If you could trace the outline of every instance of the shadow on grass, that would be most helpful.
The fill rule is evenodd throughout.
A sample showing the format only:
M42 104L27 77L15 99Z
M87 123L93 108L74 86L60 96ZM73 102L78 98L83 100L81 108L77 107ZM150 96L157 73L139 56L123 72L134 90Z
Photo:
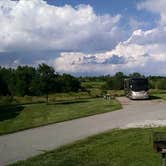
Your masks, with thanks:
M66 105L73 104L84 103L91 102L87 100L79 100L77 101L64 101L51 103L48 103L48 105Z
M25 108L21 105L12 105L6 106L8 105L4 106L6 105L0 105L0 121L2 121L14 118L20 114L20 112Z

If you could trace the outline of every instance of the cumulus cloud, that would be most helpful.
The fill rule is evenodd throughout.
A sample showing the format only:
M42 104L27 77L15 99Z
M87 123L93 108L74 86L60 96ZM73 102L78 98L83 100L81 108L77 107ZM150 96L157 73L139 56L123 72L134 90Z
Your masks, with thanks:
M122 16L119 14L113 16L109 14L101 15L97 15L94 11L92 6L88 5L81 5L74 7L69 5L61 6L54 6L49 4L43 0L21 0L17 1L7 0L0 0L0 25L1 29L0 34L0 56L3 61L2 55L10 55L14 53L21 56L31 53L32 55L30 63L37 64L43 62L53 65L55 67L56 71L82 75L111 74L120 71L127 73L135 72L135 71L147 74L151 74L166 75L166 49L165 45L166 41L166 12L165 8L166 4L166 0L148 0L142 1L136 6L140 10L146 10L158 14L160 18L156 27L152 29L146 30L140 29L147 23L137 21L136 19L130 18L128 23L133 32L127 40L125 38L124 32L120 26L120 23ZM14 65L21 64L27 62L27 57L22 63L21 58L11 58ZM48 56L49 52L51 52L51 57L55 53L60 52L59 58L50 58ZM88 54L84 52L91 52Z
M55 59L54 64L53 64L58 71L65 72L77 73L86 74L86 73L88 74L103 73L103 69L104 70L108 71L104 68L105 69L99 68L103 66L107 67L105 66L110 67L110 64L114 65L114 64L118 65L126 63L125 62L123 58L117 55L114 55L110 56L110 52L95 54L86 54L79 52L66 52L62 53L61 54L59 58Z
M166 51L164 45L164 40L162 42L160 32L164 30L159 31L159 29L155 29L146 31L138 30L134 31L130 38L124 42L120 42L115 48L109 51L103 53L93 54L87 54L71 52L69 53L61 53L60 57L54 60L54 65L59 71L66 72L70 71L72 73L78 73L78 72L87 74L91 74L94 72L100 74L113 74L118 71L124 71L125 73L136 72L134 71L140 72L146 74L158 74L165 75L166 65Z
M137 71L145 74L160 75L166 75L166 49L165 45L166 41L166 9L165 11L166 1L164 0L158 0L160 1L152 0L145 0L138 4L137 7L140 10L146 10L158 14L160 18L156 27L152 29L148 30L141 30L143 29L134 30L129 38L125 41L120 42L115 48L109 51L101 53L87 54L75 52L67 53L61 53L60 57L54 60L54 65L59 71L75 73L79 72L81 73L90 74L94 72L100 74L113 74L118 71L122 71L126 73L129 73ZM130 20L131 25L133 25L134 29L140 24L132 20Z
M81 5L74 7L67 5L60 7L55 6L47 4L47 2L43 0L21 0L17 1L5 0L0 0L0 25L1 29L0 34L0 52L11 51L42 50L88 50L92 51L98 49L98 50L103 49L113 48L124 37L122 31L120 32L117 25L121 19L121 15L118 14L114 16L108 14L104 15L98 15L94 12L93 8L89 5Z

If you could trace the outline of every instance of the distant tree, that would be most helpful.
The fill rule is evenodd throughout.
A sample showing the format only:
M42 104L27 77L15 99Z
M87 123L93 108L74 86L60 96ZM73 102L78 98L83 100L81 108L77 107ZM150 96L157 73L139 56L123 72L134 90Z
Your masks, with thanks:
M159 80L158 80L156 84L157 84L157 89L164 89L165 91L166 87L166 79L161 79Z
M146 76L139 74L141 73L135 72L131 74L130 73L129 77L134 78L138 78L143 77L144 78Z
M121 72L117 72L119 73L116 73L113 79L114 87L114 89L118 90L122 90L124 86L124 81L125 75Z
M107 79L106 83L107 84L103 86L104 88L104 89L119 90L123 89L123 85L124 79L126 76L121 72L117 72L115 75Z
M63 88L64 93L65 92L69 92L72 91L77 92L80 88L81 90L81 85L80 81L76 78L68 74L63 74L61 77L60 82L61 80L61 84Z
M166 89L166 77L156 76L149 76L148 78L149 80L151 90L152 89Z

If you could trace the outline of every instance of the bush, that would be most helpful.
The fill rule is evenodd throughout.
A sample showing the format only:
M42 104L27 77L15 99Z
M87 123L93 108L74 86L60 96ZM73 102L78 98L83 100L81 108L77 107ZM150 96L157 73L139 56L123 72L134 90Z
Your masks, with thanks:
M151 78L149 81L150 88L153 89L161 89L166 90L166 78Z

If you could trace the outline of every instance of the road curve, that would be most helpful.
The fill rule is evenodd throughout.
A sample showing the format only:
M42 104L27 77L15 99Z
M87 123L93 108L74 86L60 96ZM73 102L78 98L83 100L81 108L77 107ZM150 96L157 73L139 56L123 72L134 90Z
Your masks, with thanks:
M39 154L43 153L45 151L55 149L61 146L86 137L115 128L124 128L130 124L137 123L137 124L148 120L153 121L159 120L161 121L166 120L166 101L158 100L131 101L124 97L117 98L123 104L123 109L117 111L101 114L64 122L36 128L2 136L0 136L0 166L10 164L19 160L23 160L33 156Z

